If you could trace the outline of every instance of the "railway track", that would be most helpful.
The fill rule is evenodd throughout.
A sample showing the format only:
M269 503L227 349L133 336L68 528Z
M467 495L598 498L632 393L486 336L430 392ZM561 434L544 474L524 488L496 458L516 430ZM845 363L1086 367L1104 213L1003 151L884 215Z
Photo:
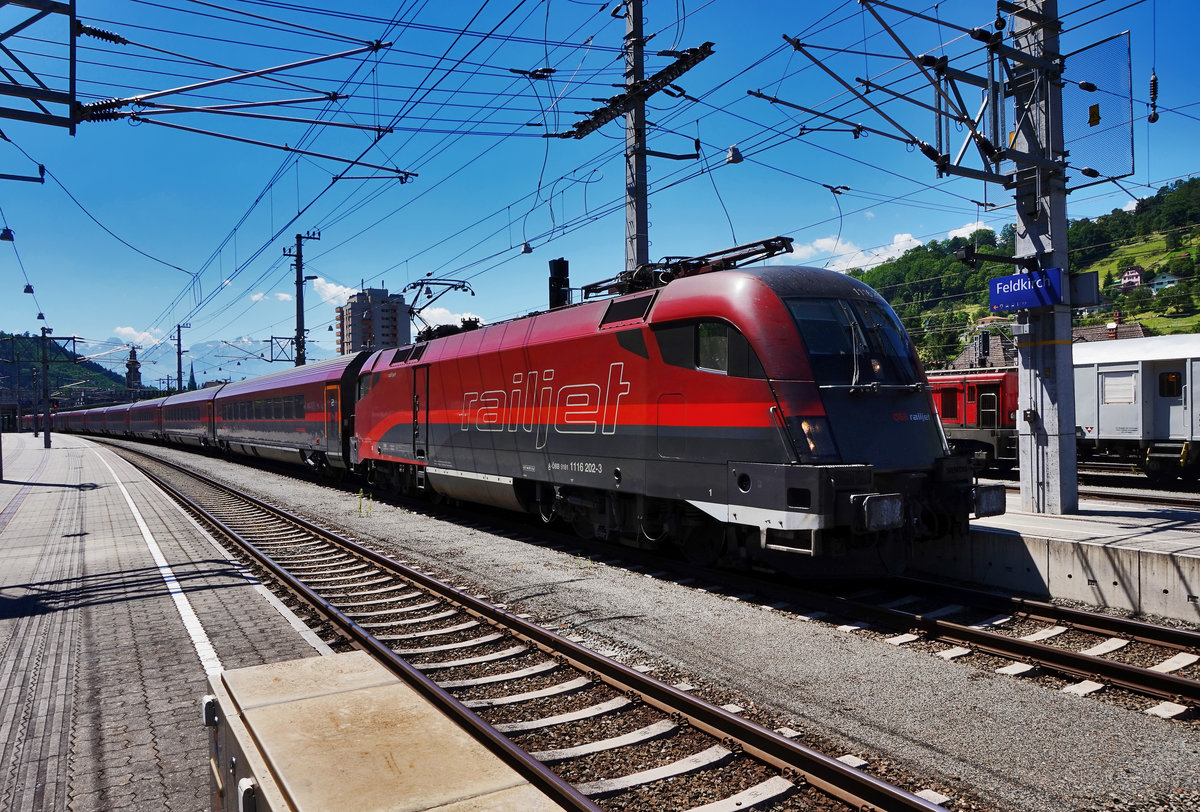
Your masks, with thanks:
M1003 661L996 672L1016 676L1052 675L1064 691L1086 696L1110 687L1151 700L1139 709L1164 717L1188 717L1200 704L1200 631L1160 625L1018 597L1005 597L977 591L901 578L862 587L848 596L813 591L795 594L792 599L810 619L828 619L849 632L871 629L900 632L885 639L895 645L921 645L945 660L981 654Z
M764 603L787 602L803 619L833 618L835 625L849 631L890 629L901 633L888 638L897 645L919 646L947 660L973 655L968 662L1018 676L1041 677L1060 688L1089 695L1109 688L1130 696L1124 703L1143 711L1159 705L1136 707L1136 697L1148 697L1160 704L1162 715L1191 717L1188 711L1200 707L1197 685L1200 676L1200 634L1016 597L998 597L991 593L899 579L895 585L860 589L863 599L805 589L789 579L781 582L756 574L723 571L717 574L678 562L669 562L642 552L571 537L570 544L602 556L616 554L638 566L668 567L683 578L719 579L717 590L758 593ZM1187 494L1163 496L1161 504L1176 507L1194 507ZM1146 492L1128 493L1129 500L1145 502ZM1107 495L1110 489L1084 489L1091 496Z
M1186 510L1200 511L1200 494L1189 492L1150 490L1139 488L1091 485L1080 485L1078 494L1083 498L1115 502L1149 505ZM993 484L1003 484L1008 493L1020 493L1020 483L1006 480L980 480Z
M688 809L716 812L754 808L777 810L821 809L934 810L938 805L739 716L735 706L717 707L690 694L686 685L668 685L418 570L201 475L157 458L122 448L122 455L144 457L146 462L130 460L195 515L237 545L344 640L372 654L567 809Z

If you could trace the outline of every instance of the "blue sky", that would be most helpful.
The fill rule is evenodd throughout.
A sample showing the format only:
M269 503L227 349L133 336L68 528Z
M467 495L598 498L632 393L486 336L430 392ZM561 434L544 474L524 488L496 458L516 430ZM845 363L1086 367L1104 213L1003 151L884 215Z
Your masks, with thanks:
M29 176L46 167L45 184L0 180L0 213L15 239L0 243L0 329L79 336L101 360L122 357L130 343L140 345L148 381L174 374L174 326L182 321L198 380L241 375L226 341L258 353L294 329L294 273L285 254L299 232L320 231L320 240L305 241L307 322L316 355L330 352L333 308L361 284L398 290L424 276L469 280L476 296L453 292L422 315L434 323L470 313L494 322L546 306L548 259L567 257L575 287L616 274L624 263L623 124L615 121L580 140L542 137L569 129L619 90L624 22L599 3L574 0L374 3L317 3L79 0L81 22L126 38L126 45L85 36L78 41L77 91L81 103L131 97L388 42L390 47L155 99L153 103L192 106L291 101L246 109L276 120L121 105L141 118L82 122L73 137L63 127L0 119L0 173ZM929 159L882 134L854 138L845 127L748 95L753 90L883 131L898 132L782 39L794 36L848 82L863 76L927 105L935 95L877 21L854 1L758 2L646 0L647 73L673 61L656 53L714 43L714 53L649 104L651 149L689 154L700 139L700 160L650 159L650 257L699 254L782 233L795 239L797 262L842 269L876 262L931 239L1012 221L1005 191L970 179L938 179ZM1200 18L1196 0L1081 0L1060 3L1065 54L1129 30L1132 55L1134 173L1126 179L1075 191L1069 198L1070 217L1097 216L1199 170L1200 94L1191 34ZM1096 82L1106 136L1069 145L1077 165L1118 166L1129 143L1119 104L1118 38L1103 51L1068 56L1066 80ZM65 24L47 18L5 40L11 51L53 88L66 88ZM913 52L948 56L955 68L979 70L982 51L958 30L878 10ZM962 27L991 26L995 5L969 0L911 5L911 9ZM896 122L924 140L933 141L933 114L877 90L872 96ZM358 166L178 129L186 127L373 164ZM1159 75L1158 123L1146 122L1152 68ZM9 5L0 11L4 31L30 15ZM1084 115L1076 86L1068 83L1067 118ZM1 105L30 111L27 102L9 98ZM734 144L745 160L725 162Z

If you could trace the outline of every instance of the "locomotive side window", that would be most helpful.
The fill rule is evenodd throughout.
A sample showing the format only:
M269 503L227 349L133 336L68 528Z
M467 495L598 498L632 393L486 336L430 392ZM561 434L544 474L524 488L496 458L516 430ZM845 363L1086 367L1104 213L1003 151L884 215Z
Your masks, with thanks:
M1182 374L1177 371L1160 373L1159 378L1159 396L1166 398L1176 398L1182 396L1183 388Z
M706 321L692 324L655 327L654 331L664 362L674 366L726 374L735 377L764 379L766 375L748 340L735 328L723 322L715 321Z
M729 336L725 325L720 323L707 322L697 325L697 345L696 362L698 368L713 371L728 373Z

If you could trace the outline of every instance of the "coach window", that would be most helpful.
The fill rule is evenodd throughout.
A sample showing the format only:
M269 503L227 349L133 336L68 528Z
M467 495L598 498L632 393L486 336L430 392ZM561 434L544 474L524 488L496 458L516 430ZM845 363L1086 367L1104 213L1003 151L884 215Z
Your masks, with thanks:
M1159 396L1166 398L1176 398L1182 396L1183 386L1182 374L1177 371L1160 373L1159 378Z

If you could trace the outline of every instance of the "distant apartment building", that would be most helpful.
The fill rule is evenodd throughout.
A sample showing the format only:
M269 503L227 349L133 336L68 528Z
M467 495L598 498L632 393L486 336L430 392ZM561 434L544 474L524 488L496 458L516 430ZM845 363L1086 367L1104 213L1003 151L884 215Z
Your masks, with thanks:
M389 294L386 288L366 289L352 295L345 306L336 308L335 328L338 337L337 344L339 354L347 354L361 350L400 346L411 342L411 329L407 305L403 296L399 294Z

